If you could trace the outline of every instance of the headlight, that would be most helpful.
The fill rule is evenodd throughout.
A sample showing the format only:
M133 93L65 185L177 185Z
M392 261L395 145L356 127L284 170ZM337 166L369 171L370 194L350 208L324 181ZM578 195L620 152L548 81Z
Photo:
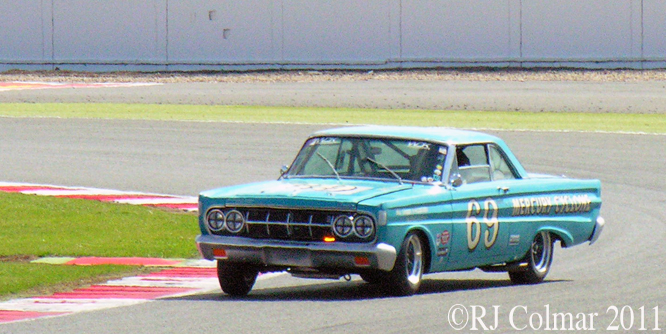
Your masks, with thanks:
M240 233L245 225L245 218L242 213L237 210L232 210L227 213L225 218L226 222L226 227L229 232L234 233Z
M367 238L373 235L375 229L373 219L368 216L362 216L355 217L354 222L354 232L358 237L363 238Z
M335 234L339 237L344 238L348 236L352 233L353 229L353 224L352 217L348 216L338 216L334 222L333 230Z
M206 217L206 222L208 226L211 231L216 232L222 231L225 227L225 215L220 209L214 209L209 211Z

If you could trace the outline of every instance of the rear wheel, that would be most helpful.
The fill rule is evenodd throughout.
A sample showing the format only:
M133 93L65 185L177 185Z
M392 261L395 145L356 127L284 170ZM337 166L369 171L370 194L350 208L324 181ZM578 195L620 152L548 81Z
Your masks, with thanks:
M364 281L371 284L381 284L385 277L384 272L378 271L371 271L363 272L359 274Z
M234 263L229 263L217 260L217 273L221 289L226 293L232 296L245 296L250 292L256 280L258 273L258 271L252 267L244 264Z
M530 248L523 261L527 266L518 270L509 272L510 279L515 284L534 284L541 283L545 278L549 271L553 257L553 242L550 233L543 231L537 234L534 239Z
M398 255L393 269L388 273L384 286L388 293L398 296L404 296L413 295L417 291L421 284L424 267L424 262L422 241L416 233L410 232L403 241L401 249Z

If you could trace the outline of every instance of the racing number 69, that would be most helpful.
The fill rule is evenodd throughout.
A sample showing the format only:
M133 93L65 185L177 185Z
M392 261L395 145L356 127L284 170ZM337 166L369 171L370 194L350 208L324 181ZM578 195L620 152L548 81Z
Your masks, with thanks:
M487 228L484 234L484 244L487 249L491 248L497 240L499 226L498 217L498 207L496 202L491 198L489 198L484 201L483 210L483 222L487 227ZM468 247L470 251L475 250L481 239L481 223L478 218L482 210L481 205L476 200L472 199L468 204L467 217L466 216L467 230L467 235Z

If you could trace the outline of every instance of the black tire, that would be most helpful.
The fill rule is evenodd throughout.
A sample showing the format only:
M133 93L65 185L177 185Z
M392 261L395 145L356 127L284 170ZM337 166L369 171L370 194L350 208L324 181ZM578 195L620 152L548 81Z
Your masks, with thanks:
M246 296L251 290L255 282L258 275L258 271L251 267L243 264L233 263L229 263L217 260L217 273L221 289L226 293L232 296L237 297Z
M522 262L527 264L519 270L513 271L509 271L509 276L513 284L537 284L543 282L550 269L552 263L554 247L550 233L546 232L539 232L534 238L531 246Z
M417 292L421 284L424 267L423 243L419 236L414 232L410 232L405 238L402 244L400 252L399 252L393 269L387 273L384 283L384 287L389 294L397 296L407 296L412 295Z
M370 284L380 284L383 282L386 275L383 274L386 272L376 271L366 271L368 272L363 272L359 274L364 281Z

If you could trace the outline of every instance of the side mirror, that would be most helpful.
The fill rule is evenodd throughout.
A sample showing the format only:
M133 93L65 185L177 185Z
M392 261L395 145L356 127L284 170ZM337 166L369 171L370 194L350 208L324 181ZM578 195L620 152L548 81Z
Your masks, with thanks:
M280 169L280 177L281 177L288 171L290 166L286 165L283 165Z
M450 180L451 185L456 188L461 186L463 184L463 180L461 175L459 173L452 175L452 176Z

